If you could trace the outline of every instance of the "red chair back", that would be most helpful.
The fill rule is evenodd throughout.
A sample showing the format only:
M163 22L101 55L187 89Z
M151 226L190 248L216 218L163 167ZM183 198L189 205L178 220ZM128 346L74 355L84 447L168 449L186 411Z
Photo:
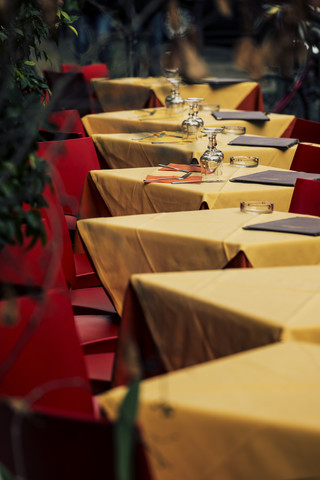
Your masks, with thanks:
M45 126L41 126L39 130L42 137L45 141L50 141L55 140L86 137L87 136L84 129L79 112L76 110L62 110L60 111L52 112L49 116L47 122L51 125Z
M83 66L72 64L62 64L61 69L62 72L81 72L84 77L86 82L89 83L91 79L96 78L100 78L109 77L109 71L107 65L102 63L97 63L89 65Z
M304 142L320 144L320 123L318 122L297 118L292 132L290 136L292 138L298 138L300 142Z
M1 425L0 434L0 462L13 474L25 480L40 480L75 479L79 480L98 479L105 479L114 480L120 477L116 474L115 467L116 450L114 439L114 425L110 422L72 418L60 415L52 415L35 412L27 412L17 409L12 403L1 401L0 406L0 421ZM151 480L149 467L138 431L133 430L134 444L132 459L132 478L139 480ZM12 438L12 431L17 432L18 438ZM17 457L21 462L16 462Z
M299 143L291 165L290 170L301 171L309 173L320 173L320 146L310 145L302 143Z
M54 410L58 411L93 415L92 395L85 368L83 355L76 332L70 299L66 290L46 290L38 295L16 297L12 299L0 301L0 395L22 397L35 408L49 411Z
M76 109L79 113L81 117L88 114L92 113L92 102L84 76L81 72L60 72L45 70L43 72L45 78L52 93L52 96L49 101L49 105L54 111Z
M320 181L305 179L298 178L295 185L289 209L289 212L300 214L304 214L318 216L320 217Z
M45 159L52 166L53 174L56 190L59 194L59 198L65 214L78 215L81 195L84 182L87 175L90 170L99 170L100 166L97 154L92 140L89 136L85 138L73 139L63 141L41 142L38 145L38 156Z

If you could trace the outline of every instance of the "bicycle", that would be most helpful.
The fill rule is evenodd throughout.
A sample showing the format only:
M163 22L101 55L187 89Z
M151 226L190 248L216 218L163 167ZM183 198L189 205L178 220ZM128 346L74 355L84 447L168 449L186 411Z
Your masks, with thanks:
M292 48L296 47L295 42L301 42L300 46L304 47L306 51L306 58L305 62L300 62L296 60L292 70L286 74L280 67L271 69L260 81L264 102L266 112L293 114L297 117L315 121L320 121L320 20L318 12L314 12L310 11L308 20L299 20L296 27L295 35L296 39L292 41ZM263 4L263 15L257 20L254 34L261 44L267 36L280 29L284 19L286 4L276 6L268 4Z

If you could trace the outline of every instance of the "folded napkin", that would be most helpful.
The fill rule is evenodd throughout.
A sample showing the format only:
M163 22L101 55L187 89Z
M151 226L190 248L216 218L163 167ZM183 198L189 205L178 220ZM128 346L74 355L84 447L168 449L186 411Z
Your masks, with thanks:
M244 225L243 229L248 230L254 230L267 231L289 233L300 234L305 235L316 236L320 236L320 218L302 217L292 217L290 218L268 222L245 226Z
M268 137L258 136L242 135L234 139L229 142L228 145L246 146L263 147L270 147L282 149L286 149L298 143L300 141L294 138L288 138Z
M231 78L227 78L219 77L221 78L215 77L207 77L203 80L211 86L219 86L232 85L238 83L246 82L249 81L245 79Z
M201 172L201 168L200 165L181 164L179 164L169 163L168 166L169 167L177 168L192 172ZM163 167L158 170L160 171L173 171L172 169L164 167ZM190 179L190 177L187 178Z
M266 170L268 171L254 173L252 174L241 176L229 179L231 182L246 183L250 183L270 185L289 186L295 186L297 178L309 179L314 180L320 180L320 174L307 173L303 172L288 171L284 171Z
M147 175L146 180L145 178L144 183L167 183L171 184L173 182L177 183L180 181L180 177L178 176L170 176L166 177L160 176L151 175ZM186 182L186 180L190 183L194 182L197 183L201 182L202 178L200 175L191 175L186 179L181 179L181 184Z
M268 116L262 112L256 111L225 111L227 112L221 111L213 111L212 114L216 119L217 120L235 120L258 121L268 121L270 120Z

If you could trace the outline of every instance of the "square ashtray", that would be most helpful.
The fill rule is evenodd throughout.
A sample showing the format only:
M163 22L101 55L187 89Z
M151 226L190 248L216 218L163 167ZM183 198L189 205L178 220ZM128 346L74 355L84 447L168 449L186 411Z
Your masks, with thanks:
M272 213L274 208L274 204L272 202L260 201L244 201L240 203L240 211L244 213L261 214L268 214Z
M230 158L230 164L231 166L240 167L245 167L249 168L256 167L259 165L259 157L255 156L233 156L231 157Z

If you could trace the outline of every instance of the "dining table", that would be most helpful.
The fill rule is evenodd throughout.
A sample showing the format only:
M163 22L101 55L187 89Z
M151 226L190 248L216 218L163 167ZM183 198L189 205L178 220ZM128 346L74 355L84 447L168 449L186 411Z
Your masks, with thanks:
M256 200L273 202L275 210L287 212L289 208L294 186L272 185L253 183L243 183L233 180L254 172L259 173L270 172L276 175L287 170L261 165L252 168L232 165L224 163L222 172L224 181L202 182L200 166L174 164L171 170L170 165L162 167L127 168L104 170L93 170L89 172L84 183L79 212L79 218L107 217L151 213L197 210L206 208L215 209L234 207L238 207L243 200ZM190 170L190 175L179 183L179 178L185 174L184 171ZM166 183L166 179L171 182L178 179L178 183ZM193 179L201 181L198 183L190 183ZM153 179L150 183L145 179L149 178Z
M113 376L113 386L127 385L131 378L130 364L126 352L127 344L132 344L138 353L140 365L140 377L146 378L198 364L277 342L292 340L320 344L320 265L265 268L212 270L143 274L132 274L126 294Z
M158 108L150 108L135 110L128 110L112 112L94 113L82 117L82 122L86 131L89 136L96 134L125 133L158 132L166 131L175 132L181 132L181 124L188 116L188 109L184 109L183 113L173 113L169 111L164 107ZM249 112L219 109L219 114L233 114L236 119L220 120L214 116L214 111L199 111L199 117L203 119L204 127L221 127L226 125L234 125L246 127L246 133L252 135L275 137L289 137L293 129L296 117L293 115L270 113L262 117L260 112L251 112L251 118L257 118L254 120L249 120ZM240 119L240 112L242 116L245 120Z
M172 212L83 219L77 222L79 234L103 286L111 298L118 313L122 314L125 295L131 275L138 273L154 273L174 271L203 270L220 269L230 267L252 267L256 268L282 266L313 265L320 264L320 237L308 234L308 227L318 227L319 218L276 211L257 215L241 211L239 207L181 212ZM270 221L281 227L282 231L264 231L257 225L262 223L265 230L269 227L265 225Z
M198 139L184 139L181 132L162 131L158 132L118 133L106 134L100 133L92 134L92 138L99 155L102 168L118 169L123 168L156 166L160 163L175 163L188 164L192 162L199 163L200 158L208 146L208 136L204 134L200 135ZM234 145L229 143L236 141L238 137L234 134L226 134L222 132L216 135L217 147L224 153L224 162L229 163L231 157L235 155L258 156L260 164L286 169L290 169L297 147L297 143L287 148L281 148L264 145L250 145L249 139L257 138L261 140L260 136L255 137L246 135L241 136L242 141L248 139L247 145Z
M215 478L223 480L246 479L273 480L319 478L320 396L320 345L311 343L285 341L262 347L140 381L137 372L129 387L118 387L97 396L97 401L105 415L112 420L117 419L126 395L126 402L137 402L137 413L136 422L140 429L147 454L152 476L156 480L210 480ZM177 340L173 336L172 344Z
M164 77L126 77L112 79L100 78L92 79L90 83L90 87L104 112L139 109L146 107L156 107L165 106L165 99L170 93L172 88L169 81ZM189 97L200 97L205 98L207 104L219 104L224 108L237 108L245 110L259 110L263 111L263 99L260 86L257 82L234 78L224 78L213 77L209 78L205 78L202 83L194 84L188 84L181 82L180 89L180 95L185 99Z

